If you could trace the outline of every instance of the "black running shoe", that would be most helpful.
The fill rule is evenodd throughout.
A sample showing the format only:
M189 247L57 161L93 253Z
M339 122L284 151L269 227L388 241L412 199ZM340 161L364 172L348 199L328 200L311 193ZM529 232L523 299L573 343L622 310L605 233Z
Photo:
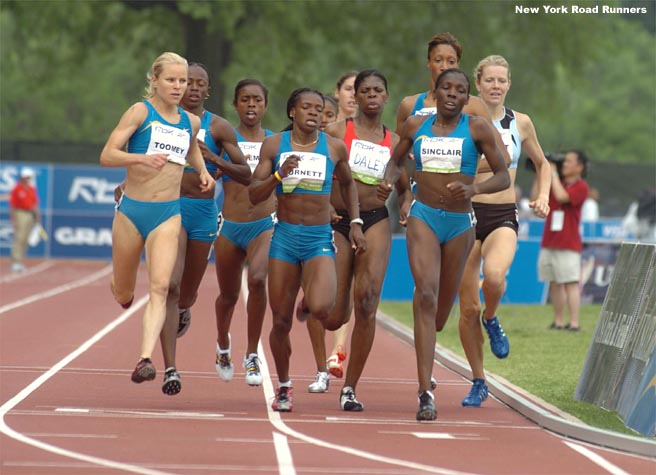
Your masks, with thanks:
M356 398L354 390L352 387L347 386L342 389L340 395L340 405L343 411L347 411L358 412L363 411L364 406Z
M416 417L416 421L431 421L437 419L437 411L435 406L433 394L429 391L423 391L419 393L419 408Z
M171 367L166 369L165 373L164 380L162 387L162 392L167 395L177 395L181 390L181 381L180 376L175 367Z
M179 325L177 333L177 338L182 337L186 333L190 326L191 320L191 316L190 309L186 308L179 311Z

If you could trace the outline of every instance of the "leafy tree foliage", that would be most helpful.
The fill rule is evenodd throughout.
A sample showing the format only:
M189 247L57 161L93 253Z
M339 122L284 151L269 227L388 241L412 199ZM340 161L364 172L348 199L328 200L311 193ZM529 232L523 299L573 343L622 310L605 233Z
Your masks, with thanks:
M470 73L480 58L490 54L503 54L511 64L513 81L507 104L532 116L545 151L574 146L589 150L594 160L654 163L656 88L654 32L645 16L520 14L515 11L516 2L497 1L431 2L410 0L402 2L344 1L243 1L69 1L65 2L4 0L0 5L0 85L2 113L0 132L1 139L103 142L123 111L142 96L146 71L162 51L178 51L191 60L205 63L213 74L208 108L235 122L236 116L231 106L234 83L245 77L259 77L270 89L270 103L265 125L277 131L286 125L285 104L292 89L307 85L332 93L337 77L346 70L376 67L389 79L390 99L385 112L385 123L394 127L396 106L404 96L429 89L429 76L426 67L426 44L437 32L452 31L465 48L461 67ZM648 7L647 16L654 16L654 2L629 2ZM620 7L621 3L609 1L604 4ZM542 2L524 2L541 8Z

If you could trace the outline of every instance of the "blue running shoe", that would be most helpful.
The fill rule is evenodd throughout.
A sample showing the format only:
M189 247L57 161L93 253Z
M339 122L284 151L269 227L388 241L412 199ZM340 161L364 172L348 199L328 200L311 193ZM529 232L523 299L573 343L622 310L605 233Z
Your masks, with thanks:
M462 406L467 407L480 407L483 401L487 400L488 394L488 387L485 383L485 380L476 378L477 379L473 379L473 385L469 393L462 401Z
M492 352L497 358L502 359L507 357L509 353L509 342L507 337L496 316L489 320L482 319L482 323L489 337L491 350Z

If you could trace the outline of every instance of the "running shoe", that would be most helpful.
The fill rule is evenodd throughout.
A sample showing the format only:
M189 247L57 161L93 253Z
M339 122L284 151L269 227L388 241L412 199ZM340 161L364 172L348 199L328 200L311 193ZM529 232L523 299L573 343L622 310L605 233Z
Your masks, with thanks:
M347 386L342 389L340 395L340 405L342 410L347 411L358 412L363 411L364 405L357 400L355 395L354 388Z
M328 371L329 369L330 374L337 378L343 378L343 362L347 357L346 353L342 352L337 353L332 355L326 360Z
M263 380L260 369L260 361L257 353L252 353L245 357L244 356L243 367L245 370L245 379L247 384L251 386L260 386Z
M313 393L323 393L327 392L329 385L329 376L328 372L318 371L316 375L313 383L308 386L308 392Z
M151 358L141 358L137 364L131 376L132 381L136 383L141 383L145 381L150 381L154 379L156 375L156 370L152 363Z
M462 406L467 407L480 407L483 401L487 400L488 394L488 387L485 383L484 379L476 378L472 380L473 384L469 393L462 401Z
M164 381L162 387L162 392L167 395L174 395L178 394L181 390L181 381L180 376L175 367L170 367L165 370Z
M272 404L272 410L280 412L291 412L293 408L293 387L278 387L276 393L275 398Z
M233 378L234 370L234 365L232 361L231 355L230 344L228 349L224 350L220 348L217 341L216 348L216 353L215 368L221 379L227 382Z
M179 324L177 334L177 338L182 337L186 333L190 326L191 321L191 317L190 308L184 309L179 309Z
M429 391L421 391L418 398L419 400L419 408L416 417L416 421L431 421L437 419L437 411L435 405L433 393Z
M296 316L297 320L301 322L305 322L307 320L311 317L311 313L308 308L305 301L304 296L299 302L296 308Z
M431 390L433 390L434 391L437 387L437 383L436 379L432 376L431 377L431 382L430 380L431 386Z
M489 337L491 350L492 352L497 358L502 359L507 357L509 353L509 342L507 337L496 316L489 320L482 319L482 323Z

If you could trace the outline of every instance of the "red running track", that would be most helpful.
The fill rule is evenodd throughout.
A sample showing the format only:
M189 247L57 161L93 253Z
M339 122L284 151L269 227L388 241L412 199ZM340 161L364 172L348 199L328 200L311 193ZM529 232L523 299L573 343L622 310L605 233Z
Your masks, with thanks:
M316 372L304 323L293 323L291 372L295 391L294 412L282 415L269 410L276 378L268 343L270 313L266 319L262 343L264 386L257 388L247 387L240 364L245 345L245 302L240 300L233 321L232 336L236 375L230 384L220 380L214 370L215 343L214 304L217 288L212 265L206 272L188 333L178 341L178 367L184 384L178 396L164 396L160 388L164 368L160 354L153 359L158 371L157 381L135 385L129 378L139 352L140 324L147 286L145 269L140 271L133 308L124 312L113 300L109 290L111 267L105 262L79 261L32 261L28 273L17 275L8 273L9 262L0 260L0 473L4 475L173 474L207 475L308 474L414 475L419 474L656 474L655 460L613 451L566 439L540 428L491 396L481 409L461 407L460 401L469 389L469 382L436 363L438 421L418 424L414 419L417 406L414 349L379 326L375 343L356 395L366 405L363 413L349 413L339 410L338 395L342 380L333 379L328 394L309 394L306 389Z

